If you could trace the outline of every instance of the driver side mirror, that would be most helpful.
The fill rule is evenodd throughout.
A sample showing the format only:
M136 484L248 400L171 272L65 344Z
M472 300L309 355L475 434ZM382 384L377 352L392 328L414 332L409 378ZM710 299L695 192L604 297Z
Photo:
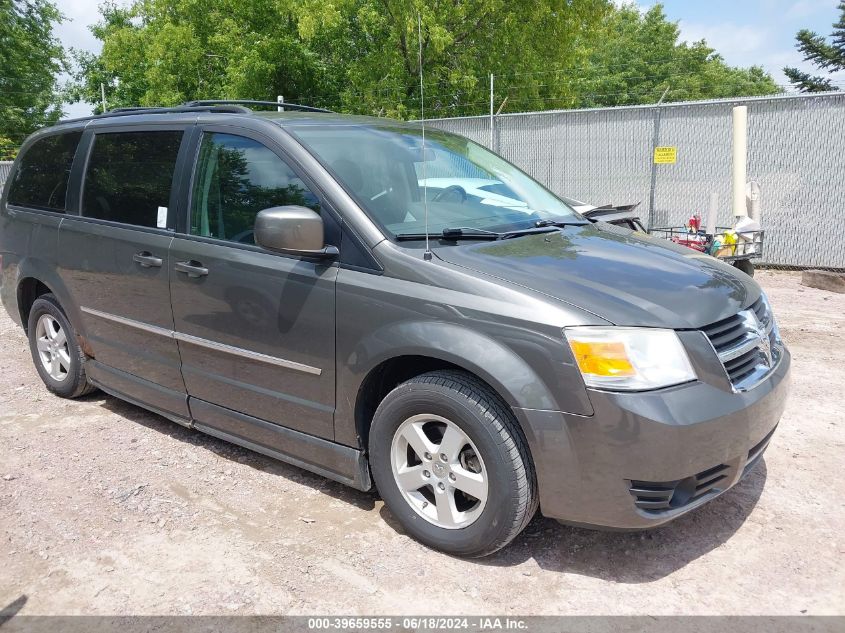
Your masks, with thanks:
M323 219L310 208L294 205L266 208L257 214L254 226L254 239L256 244L270 250L295 255L323 258L336 257L339 253L337 246L325 245Z

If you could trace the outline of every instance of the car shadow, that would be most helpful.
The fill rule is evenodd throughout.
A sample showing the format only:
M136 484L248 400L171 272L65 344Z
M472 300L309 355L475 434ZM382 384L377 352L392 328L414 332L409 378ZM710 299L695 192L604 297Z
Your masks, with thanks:
M767 478L765 458L747 476L732 489L703 506L664 526L647 531L627 532L602 531L566 526L538 514L521 534L506 548L488 557L467 562L488 566L511 567L533 560L541 569L590 576L613 582L632 584L654 582L674 572L725 543L745 522L760 498ZM279 476L310 487L333 498L365 511L373 511L379 498L376 491L362 492L296 467L177 424L145 409L97 391L83 398L127 419L180 441L212 451L221 458L243 464L269 474ZM382 506L379 514L391 528L400 533L405 532L386 507Z
M176 440L212 451L220 458L246 465L252 468L275 476L279 476L314 489L331 497L366 511L373 511L378 497L374 492L363 492L289 464L211 436L194 429L189 429L155 413L102 392L96 392L81 399L101 406L105 409L135 423L168 436Z
M605 531L566 526L538 514L520 536L508 547L489 557L479 560L479 564L508 567L532 560L542 569L590 576L613 582L632 584L653 582L667 576L722 545L744 524L759 500L767 477L766 465L763 458L750 473L733 488L701 507L663 526L644 531L631 532Z

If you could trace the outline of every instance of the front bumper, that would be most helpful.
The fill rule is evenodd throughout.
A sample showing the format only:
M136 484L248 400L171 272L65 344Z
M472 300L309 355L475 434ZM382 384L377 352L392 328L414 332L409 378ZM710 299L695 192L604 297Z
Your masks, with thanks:
M786 406L791 358L785 347L779 363L762 383L749 392L732 393L706 382L696 382L652 392L618 393L589 390L595 415L587 417L556 412L521 409L515 411L528 437L537 472L541 513L567 523L621 529L641 529L660 525L703 504L734 486L760 459Z

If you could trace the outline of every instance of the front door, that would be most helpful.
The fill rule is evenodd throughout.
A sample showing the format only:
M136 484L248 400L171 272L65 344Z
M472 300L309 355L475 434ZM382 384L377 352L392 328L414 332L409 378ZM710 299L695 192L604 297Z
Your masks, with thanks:
M124 395L165 412L188 417L187 398L181 374L178 348L172 332L173 324L170 302L168 252L173 234L168 225L176 216L171 210L172 186L184 129L158 129L152 130L125 129L121 131L106 130L94 132L83 186L80 216L66 215L60 225L58 248L59 272L80 308L98 380Z
M253 226L257 212L270 207L291 204L304 205L321 212L321 201L283 158L280 148L271 141L213 129L203 130L191 187L189 225L185 234L176 235L170 248L171 288L175 333L182 359L182 371L195 420L211 424L228 410L325 438L333 438L335 375L335 282L338 268L330 262L309 260L272 253L254 245Z

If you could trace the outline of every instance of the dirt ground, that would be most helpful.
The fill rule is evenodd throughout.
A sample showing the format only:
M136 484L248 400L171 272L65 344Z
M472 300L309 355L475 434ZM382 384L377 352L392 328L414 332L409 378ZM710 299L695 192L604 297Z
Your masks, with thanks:
M99 392L74 402L50 396L34 371L23 332L0 313L0 608L26 596L21 614L477 614L845 614L845 505L843 391L845 383L845 296L800 286L798 273L762 272L757 275L772 299L782 332L794 356L793 389L788 408L763 463L744 482L710 504L664 528L646 533L610 533L568 528L539 516L506 551L480 561L459 560L428 550L404 535L375 495L362 493L190 430Z

